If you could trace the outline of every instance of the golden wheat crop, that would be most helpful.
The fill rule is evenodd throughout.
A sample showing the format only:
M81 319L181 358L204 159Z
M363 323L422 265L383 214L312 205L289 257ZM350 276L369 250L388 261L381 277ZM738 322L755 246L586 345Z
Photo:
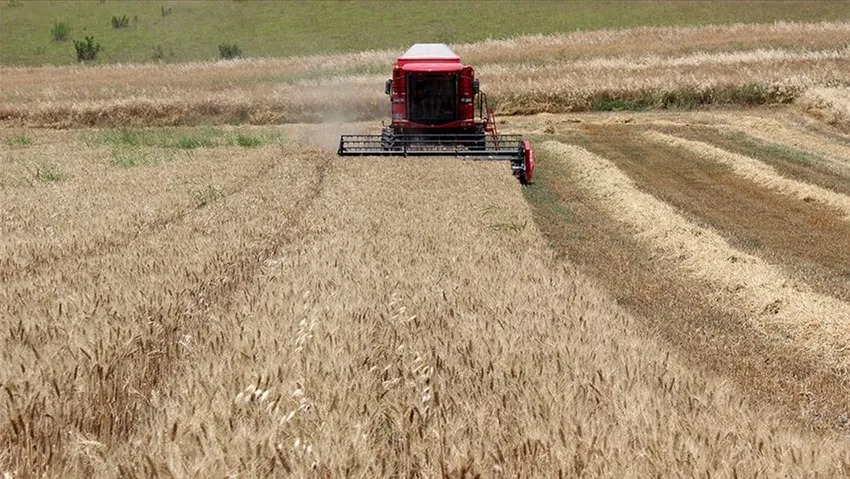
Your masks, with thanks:
M520 190L505 165L440 159L409 161L341 160L296 138L309 136L309 126L288 129L280 142L255 149L221 146L174 153L158 146L138 148L159 156L155 163L126 168L113 164L111 147L74 132L24 132L33 144L3 148L3 162L27 162L34 149L65 156L63 180L18 183L26 169L4 176L4 204L14 204L3 249L14 259L4 265L2 352L4 397L0 411L0 469L13 475L242 475L433 475L472 473L507 476L706 474L842 474L850 457L841 438L800 431L770 406L752 403L738 388L700 373L670 353L664 342L638 334L634 320L572 266L554 258L536 228ZM198 195L210 187L220 195Z

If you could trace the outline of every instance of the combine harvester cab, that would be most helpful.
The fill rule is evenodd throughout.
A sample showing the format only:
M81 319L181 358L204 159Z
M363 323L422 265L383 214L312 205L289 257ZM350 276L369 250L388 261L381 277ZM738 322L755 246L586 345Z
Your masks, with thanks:
M534 166L533 152L529 141L518 135L497 133L494 114L487 106L487 96L481 91L472 66L462 64L459 57L444 44L415 44L395 62L391 79L386 81L385 92L391 98L391 124L379 135L341 135L338 154L342 156L453 156L477 160L510 161L514 175L524 184L531 182Z

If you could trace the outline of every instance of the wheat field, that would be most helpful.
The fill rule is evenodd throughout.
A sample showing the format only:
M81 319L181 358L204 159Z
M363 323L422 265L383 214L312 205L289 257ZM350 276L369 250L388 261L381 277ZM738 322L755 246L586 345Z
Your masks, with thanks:
M847 93L838 80L847 70L846 23L824 23L593 32L458 45L457 50L476 64L503 112L534 114L502 117L501 129L531 137L539 160L535 184L522 188L504 164L443 158L337 158L338 133L376 130L386 107L380 85L393 52L204 64L0 69L0 470L5 476L326 477L550 477L739 476L836 477L850 475L848 368L850 329L850 261L850 136L842 130ZM769 106L744 108L746 101L690 111L587 113L590 103L686 91L744 91L753 81L778 88Z
M14 474L207 475L228 471L241 474L426 475L477 473L488 475L646 475L664 473L756 474L841 473L848 455L841 439L798 430L767 406L750 401L734 386L691 369L657 338L636 335L635 320L574 266L554 258L506 166L441 160L411 161L340 160L309 142L304 128L286 133L280 144L251 149L226 146L199 150L128 169L111 164L109 147L86 144L75 131L34 134L33 145L51 156L55 147L67 152L62 182L19 185L7 177L4 205L14 200L16 211L4 211L4 325L4 371L4 468ZM5 149L4 162L17 162L17 150Z

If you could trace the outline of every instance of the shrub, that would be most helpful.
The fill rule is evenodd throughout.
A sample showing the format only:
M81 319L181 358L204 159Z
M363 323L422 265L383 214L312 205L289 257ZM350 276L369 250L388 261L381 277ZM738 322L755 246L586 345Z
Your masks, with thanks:
M214 147L216 146L212 140L208 138L186 137L181 137L175 144L176 148L181 149L193 149L205 147L205 148Z
M52 183L59 182L65 179L65 175L60 172L53 167L48 165L37 165L32 172L33 178L36 181L48 183Z
M241 50L237 44L233 43L234 44L220 44L219 47L220 59L228 59L241 58L242 54Z
M101 45L94 42L93 37L87 36L84 41L74 40L74 44L76 51L78 62L91 61L96 60L98 54L101 49Z
M111 22L114 29L118 29L128 27L130 23L129 16L128 18L126 14L120 17L112 16Z
M246 148L256 148L262 146L262 141L258 138L253 137L245 135L239 134L236 139L236 143L240 146Z
M153 50L152 59L156 61L163 61L173 56L173 51L169 48L166 52L166 50L162 45L158 44L153 46Z
M68 25L63 22L55 22L51 30L51 34L53 41L58 42L62 42L66 41L70 32Z
M27 136L23 134L18 135L7 138L6 143L11 147L24 147L32 145L32 140L27 137Z
M130 168L140 166L148 165L152 163L151 158L146 154L127 152L113 152L111 163L113 166L125 168Z

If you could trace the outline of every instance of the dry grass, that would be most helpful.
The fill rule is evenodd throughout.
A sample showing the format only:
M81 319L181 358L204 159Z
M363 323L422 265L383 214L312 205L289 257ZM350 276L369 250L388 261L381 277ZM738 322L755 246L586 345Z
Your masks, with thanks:
M782 24L771 25L741 25L699 28L643 28L634 30L581 33L549 37L531 37L454 46L466 61L479 68L483 85L502 113L566 112L605 109L664 107L689 107L718 103L754 104L791 101L809 87L844 84L850 75L850 53L845 42L850 28L846 23ZM380 51L354 54L175 65L138 65L89 67L3 68L0 73L0 120L19 125L66 127L100 125L163 125L225 123L262 124L386 118L388 105L380 87L399 52Z
M15 263L21 273L2 283L2 343L4 397L0 411L0 470L17 475L151 476L388 475L594 476L846 474L849 451L842 439L802 432L783 422L770 406L749 403L744 392L685 365L655 340L636 334L633 320L569 264L557 263L530 218L530 211L506 166L438 159L414 161L339 160L304 143L236 150L223 147L193 150L191 156L137 168L106 167L108 147L87 145L71 132L27 133L39 147L62 149L69 159L64 183L2 187L21 211L39 211L39 199L50 189L78 208L62 213L69 219L53 228L61 242L96 246L99 237L132 237L87 255L69 254L39 269ZM199 176L226 192L221 200L203 207L175 193ZM153 216L183 215L152 231L121 219L132 197ZM50 219L37 219L13 239L3 235L4 251L39 250L37 228L50 226ZM127 175L123 188L98 187ZM306 127L286 136L309 135ZM101 174L85 174L96 164Z

